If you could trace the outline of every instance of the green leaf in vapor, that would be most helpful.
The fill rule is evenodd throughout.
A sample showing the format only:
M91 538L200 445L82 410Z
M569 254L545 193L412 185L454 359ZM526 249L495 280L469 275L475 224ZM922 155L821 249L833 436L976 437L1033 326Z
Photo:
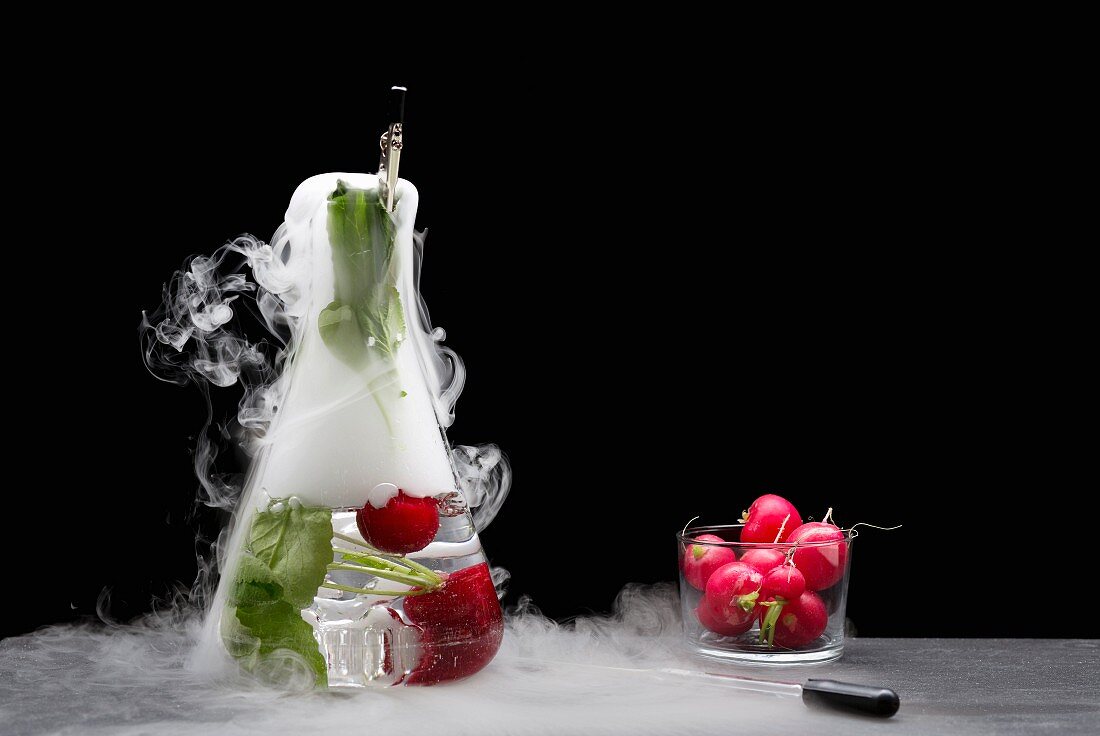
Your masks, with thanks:
M365 339L351 307L334 301L321 311L318 318L318 329L322 339L328 347L340 360L353 367L360 368L365 364L367 354L365 346Z
M252 634L248 628L241 624L237 614L238 609L229 608L220 623L220 632L222 640L228 653L235 658L240 659L248 658L253 659L257 656L261 645L260 640Z
M253 605L272 602L281 599L283 595L283 587L270 567L250 553L245 552L239 560L235 582L230 594L230 603L237 605Z
M332 561L331 539L333 535L330 510L323 508L295 507L287 506L281 512L259 511L255 513L250 531L249 548L256 559L267 566L283 589L283 600L301 609L310 605L319 587L323 582L328 564Z
M324 342L339 359L358 369L371 353L391 360L404 334L406 327L399 293L396 287L395 240L394 223L375 190L352 189L341 180L329 199L328 232L334 267L334 300L318 316L318 329Z
M327 682L327 670L325 661L319 650L312 626L302 618L300 609L284 601L280 601L256 606L238 607L236 617L241 625L260 643L254 654L262 658L281 649L288 650L302 657L313 672L321 685Z
M255 672L264 658L279 650L289 650L301 657L314 673L320 686L327 682L326 667L311 625L301 618L301 611L310 605L325 577L327 566L332 560L331 546L333 534L330 509L286 506L279 512L258 510L253 517L246 546L238 563L227 609L221 620L221 635L227 651L246 669Z

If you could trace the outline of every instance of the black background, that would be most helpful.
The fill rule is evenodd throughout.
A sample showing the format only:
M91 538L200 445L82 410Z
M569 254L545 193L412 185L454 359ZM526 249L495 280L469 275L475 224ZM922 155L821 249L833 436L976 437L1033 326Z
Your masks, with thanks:
M6 493L10 534L3 535L3 636L91 614L101 590L110 589L112 615L126 620L195 575L195 524L214 529L213 514L191 519L195 486L189 450L204 413L198 393L156 381L141 365L137 328L143 310L157 305L160 286L189 254L209 252L237 233L272 234L297 183L318 171L375 169L385 90L395 81L410 84L402 174L421 190L420 226L429 228L423 288L433 316L470 370L450 438L457 443L498 442L515 465L514 492L483 540L493 562L513 572L509 602L524 592L555 618L606 610L623 584L675 578L674 533L693 515L708 523L733 522L759 492L780 492L817 519L831 505L840 523L904 524L898 532L867 531L856 545L848 613L863 636L1096 636L1095 623L1059 602L1079 585L1090 487L1075 469L1087 447L1047 410L1074 400L1073 358L1036 312L1045 275L1014 249L1022 214L999 196L1004 159L992 154L979 88L946 84L919 63L872 64L838 59L783 68L769 64L681 82L630 71L526 74L521 84L494 83L493 65L424 77L358 72L275 82L258 64L228 64L211 73L166 68L153 86L124 62L76 75L76 84L95 84L94 104L45 106L28 127L43 160L19 179L34 194L18 216L36 225L8 249L17 255L7 278L26 290L5 350L15 392L12 461L27 475ZM230 388L217 400L229 412L236 399Z

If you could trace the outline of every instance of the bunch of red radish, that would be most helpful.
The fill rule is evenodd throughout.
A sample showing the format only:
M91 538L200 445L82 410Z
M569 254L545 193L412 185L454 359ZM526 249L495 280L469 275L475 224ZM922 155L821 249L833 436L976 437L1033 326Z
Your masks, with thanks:
M739 543L756 545L743 552L741 558L717 535L705 534L694 537L684 551L682 570L685 581L705 594L696 609L697 620L707 629L723 636L735 636L745 633L759 620L761 642L791 648L810 644L823 633L828 622L827 607L818 592L838 584L844 575L848 552L844 532L829 521L802 523L801 516L793 504L778 495L766 494L756 499L743 516Z

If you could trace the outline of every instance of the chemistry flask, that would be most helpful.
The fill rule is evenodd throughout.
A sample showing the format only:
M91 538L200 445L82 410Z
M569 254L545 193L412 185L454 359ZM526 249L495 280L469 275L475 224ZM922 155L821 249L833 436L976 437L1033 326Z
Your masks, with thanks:
M215 607L221 643L242 668L268 680L294 676L332 687L439 683L472 675L491 661L502 640L503 618L489 569L456 474L444 429L449 422L445 360L427 326L417 294L418 253L413 231L418 192L408 182L364 174L326 174L307 179L292 197L284 227L272 244L272 256L282 264L288 318L294 323L284 373L272 392L278 407L247 478Z

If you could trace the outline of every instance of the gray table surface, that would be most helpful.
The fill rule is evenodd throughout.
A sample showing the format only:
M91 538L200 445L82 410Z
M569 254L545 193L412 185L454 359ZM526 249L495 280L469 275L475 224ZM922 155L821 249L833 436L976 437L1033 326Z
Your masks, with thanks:
M829 678L891 687L901 695L901 710L892 720L843 715L804 707L798 700L734 691L715 685L702 687L680 675L661 681L649 672L588 664L599 659L583 646L564 653L573 660L555 665L527 659L508 645L487 669L469 680L438 688L397 688L354 695L323 693L289 697L228 691L217 686L183 681L171 667L154 676L129 676L130 665L171 655L170 647L152 646L139 635L110 635L60 629L49 635L0 641L0 733L4 736L76 735L83 736L215 736L258 733L267 736L312 733L408 733L420 736L663 735L797 734L807 736L877 734L1100 734L1100 640L956 639L849 639L842 660L828 665L792 668L751 668L704 664L685 656L675 663L666 659L651 664L775 679Z
M889 721L843 718L823 721L818 734L871 731L894 734L1100 734L1100 640L976 639L849 639L842 661L803 671L806 676L885 685L898 691L902 702L898 715ZM759 669L741 669L746 674L761 676Z

